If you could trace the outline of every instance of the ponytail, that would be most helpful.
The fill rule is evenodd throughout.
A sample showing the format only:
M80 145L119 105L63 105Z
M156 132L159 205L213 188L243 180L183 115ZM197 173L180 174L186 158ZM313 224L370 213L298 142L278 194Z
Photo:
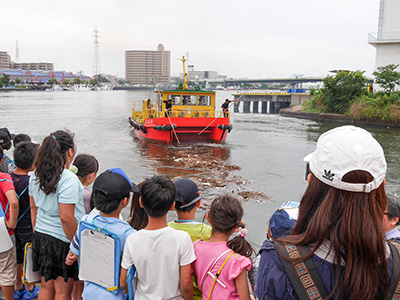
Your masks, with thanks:
M35 162L36 168L35 174L39 183L39 188L47 195L56 192L58 182L67 162L67 151L72 148L75 152L75 146L73 140L73 135L65 131L60 130L50 134L44 139L40 148L39 149Z
M226 233L231 231L236 228L238 229L235 230L238 234L227 242L227 246L235 252L243 256L250 257L255 252L249 242L245 239L247 232L245 225L241 220L243 215L243 209L238 199L228 194L223 195L218 195L212 203L208 214L213 232L217 231Z
M90 174L93 173L97 173L99 168L99 164L97 160L94 156L87 154L80 154L76 156L72 166L71 166L70 170L74 172L78 177L84 178Z

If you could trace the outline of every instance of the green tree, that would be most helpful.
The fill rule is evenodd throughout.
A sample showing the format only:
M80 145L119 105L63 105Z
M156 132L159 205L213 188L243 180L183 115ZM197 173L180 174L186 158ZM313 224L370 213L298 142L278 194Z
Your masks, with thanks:
M21 82L21 80L17 77L15 80L16 85L17 84L20 84Z
M332 113L340 113L342 114L348 111L352 100L353 100L358 96L362 94L365 89L367 83L367 79L363 75L364 72L358 71L353 72L340 72L335 76L330 76L326 77L323 81L324 87L321 91L322 100L324 107L325 112Z
M3 74L2 81L2 85L7 86L9 85L10 81L10 77L9 75Z
M397 67L398 69L399 64L389 64L385 66L381 66L377 68L378 71L373 72L374 77L375 75L375 80L383 89L386 94L390 94L390 93L394 92L395 87L400 84L400 72L396 71Z
M124 85L125 84L125 80L120 80L122 79L118 80L118 84L120 85Z
M54 78L52 78L48 80L48 83L53 85L58 83L58 81Z
M82 82L79 78L75 78L73 82L75 84L81 84Z
M97 86L98 85L98 81L95 77L95 79L91 79L89 83L94 86Z
M70 84L70 80L68 79L64 79L63 82L64 85L69 85Z

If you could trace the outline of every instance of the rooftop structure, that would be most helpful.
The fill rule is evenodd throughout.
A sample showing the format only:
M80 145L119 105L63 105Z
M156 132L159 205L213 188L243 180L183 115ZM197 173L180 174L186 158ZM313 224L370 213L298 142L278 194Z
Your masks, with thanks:
M158 44L157 51L139 50L129 50L125 51L125 74L126 80L129 80L133 84L169 83L170 77L170 51L164 49L164 45Z
M380 0L378 31L375 33L370 33L368 37L368 42L376 48L376 55L375 68L381 66L385 66L389 64L400 64L400 19L397 14L400 10L400 2L397 0Z
M11 58L9 54L8 53L4 51L0 51L0 69L8 69L12 66L10 66L11 62Z
M52 71L54 70L54 64L52 63L41 62L35 63L34 62L30 63L25 63L11 62L11 69L16 69L29 70L31 71L35 70Z

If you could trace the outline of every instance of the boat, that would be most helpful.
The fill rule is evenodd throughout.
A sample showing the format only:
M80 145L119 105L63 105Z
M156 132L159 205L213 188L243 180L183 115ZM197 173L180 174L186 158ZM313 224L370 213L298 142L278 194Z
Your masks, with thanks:
M171 144L221 142L226 140L227 134L231 131L233 127L230 123L230 112L215 111L216 91L196 89L188 89L185 68L185 56L180 59L183 63L184 82L176 90L157 90L157 100L153 102L149 99L134 102L132 109L132 116L128 119L134 133L138 138Z

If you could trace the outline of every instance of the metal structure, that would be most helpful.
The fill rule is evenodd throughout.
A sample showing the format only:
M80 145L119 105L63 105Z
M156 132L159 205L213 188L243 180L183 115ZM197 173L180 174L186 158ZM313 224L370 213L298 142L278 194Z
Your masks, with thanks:
M99 30L98 32L97 27L96 25L94 32L93 30L94 44L94 50L93 67L93 71L94 75L96 75L100 74L101 70L100 66L100 62L99 45Z
M16 52L15 56L16 62L19 62L19 51L18 40L16 40Z

